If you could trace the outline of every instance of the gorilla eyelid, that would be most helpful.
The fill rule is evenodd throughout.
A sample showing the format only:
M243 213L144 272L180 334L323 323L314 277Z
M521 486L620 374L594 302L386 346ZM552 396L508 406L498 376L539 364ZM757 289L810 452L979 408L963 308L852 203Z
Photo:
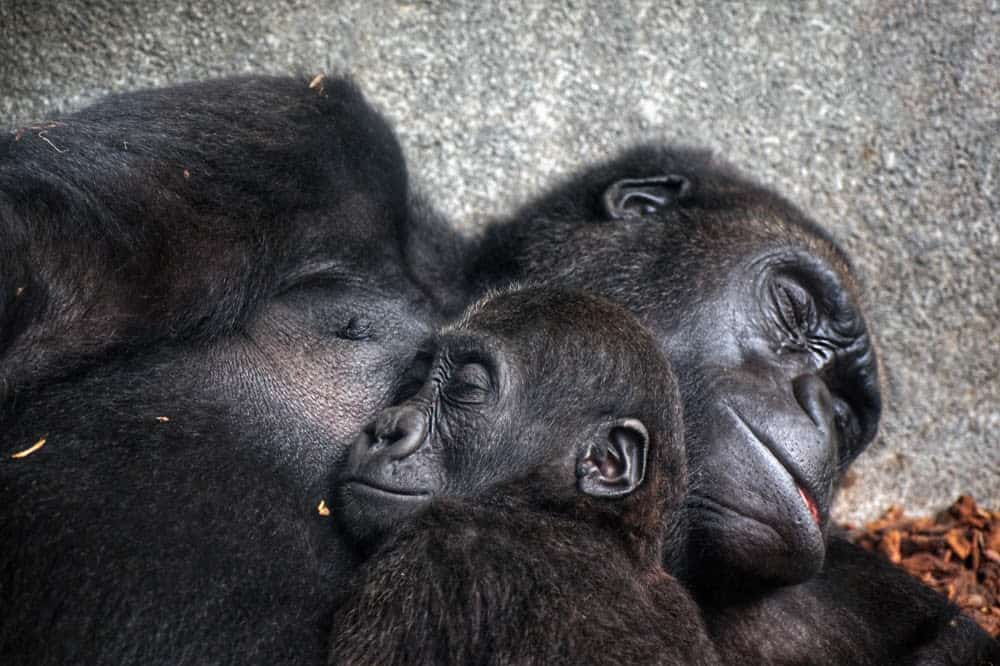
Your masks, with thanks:
M805 346L816 325L816 307L811 295L802 287L790 285L781 279L775 279L770 289L776 313L781 324L786 331L795 338L795 342L801 346Z
M466 362L457 366L445 387L445 395L451 400L460 404L482 404L492 390L493 384L491 373L483 363L473 362Z
M341 339L358 341L368 339L372 337L373 322L371 320L357 316L352 316L346 325L341 328L335 335Z
M492 386L491 374L487 368L482 364L477 362L463 363L455 372L455 376L464 384L484 389L488 389Z

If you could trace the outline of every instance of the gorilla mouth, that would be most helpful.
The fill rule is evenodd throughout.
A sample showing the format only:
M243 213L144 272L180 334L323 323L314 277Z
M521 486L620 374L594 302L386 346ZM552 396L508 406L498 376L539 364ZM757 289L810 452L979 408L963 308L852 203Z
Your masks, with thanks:
M806 507L818 528L822 528L823 521L821 512L818 505L813 496L799 480L790 468L775 451L775 447L770 438L756 429L735 409L729 405L724 405L749 433L777 462L789 475Z
M390 487L386 485L380 484L368 479L354 477L345 480L344 485L368 494L391 496L398 498L420 499L429 498L431 494L430 490L408 488Z
M801 485L796 482L796 487L799 493L810 512L817 526L822 526L822 520L819 508L816 503L806 490Z
M420 513L428 506L432 498L432 494L421 489L399 487L379 481L353 476L339 482L337 489L337 501L335 508L340 524L353 539L359 543L376 543L395 525Z

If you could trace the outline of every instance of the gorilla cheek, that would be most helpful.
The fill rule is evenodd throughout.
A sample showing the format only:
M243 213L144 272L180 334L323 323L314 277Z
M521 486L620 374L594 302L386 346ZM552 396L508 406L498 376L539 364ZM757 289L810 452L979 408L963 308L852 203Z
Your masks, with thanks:
M293 373L282 373L283 382L276 387L283 397L280 401L298 414L298 423L308 424L311 433L323 439L324 458L340 458L349 447L355 434L390 398L393 379L390 375L391 363L380 363L366 351L336 348L308 366L294 368ZM346 348L353 343L342 343Z

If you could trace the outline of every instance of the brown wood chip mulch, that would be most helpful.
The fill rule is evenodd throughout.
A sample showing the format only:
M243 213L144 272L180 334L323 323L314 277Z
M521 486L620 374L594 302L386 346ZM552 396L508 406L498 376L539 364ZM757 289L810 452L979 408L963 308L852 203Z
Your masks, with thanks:
M948 597L995 637L1000 637L1000 511L989 511L979 507L973 498L963 494L949 508L934 516L914 518L905 517L902 507L892 505L881 518L861 528L848 526L850 537L866 549L881 553L913 575Z

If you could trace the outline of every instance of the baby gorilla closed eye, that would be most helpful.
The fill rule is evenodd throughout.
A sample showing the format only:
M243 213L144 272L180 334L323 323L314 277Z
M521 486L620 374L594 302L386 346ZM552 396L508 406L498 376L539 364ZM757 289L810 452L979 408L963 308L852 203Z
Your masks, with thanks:
M526 289L489 296L472 307L459 323L441 331L417 358L412 374L424 380L413 395L385 411L356 440L338 487L338 523L368 554L335 613L330 663L371 664L577 664L600 663L717 664L695 604L662 564L668 551L684 548L680 508L687 488L681 417L675 376L648 331L623 308L587 294L547 289Z

